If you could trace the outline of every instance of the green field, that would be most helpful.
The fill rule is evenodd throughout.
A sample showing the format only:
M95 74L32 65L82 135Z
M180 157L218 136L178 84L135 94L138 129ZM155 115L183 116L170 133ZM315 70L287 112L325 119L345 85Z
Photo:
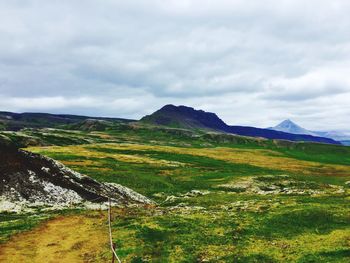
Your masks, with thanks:
M90 143L71 145L36 147L29 148L30 151L38 152L62 162L73 169L101 181L119 183L129 187L155 200L158 204L154 207L118 209L114 211L113 232L120 256L124 262L345 262L350 262L350 225L349 186L345 183L350 180L350 155L349 148L337 146L306 143L288 143L249 139L241 137L200 134L196 136L175 130L153 131L143 128L121 129L95 133L76 133L76 138L90 138Z

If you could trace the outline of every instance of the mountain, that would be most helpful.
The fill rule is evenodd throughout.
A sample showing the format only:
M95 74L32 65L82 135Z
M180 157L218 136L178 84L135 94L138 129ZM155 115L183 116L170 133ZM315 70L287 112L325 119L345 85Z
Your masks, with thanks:
M243 126L229 126L219 118L216 114L199 110L185 106L166 105L159 110L150 115L144 117L139 121L142 123L189 129L202 129L223 132L245 136L256 137L261 137L269 139L278 139L294 141L306 141L323 143L334 144L341 144L333 139L310 135L288 133L281 131L277 131L270 129L266 129Z
M336 144L341 144L341 143L329 138L327 138L309 135L295 134L294 134L266 129L252 127L240 126L228 126L230 127L227 131L231 133L244 136L259 137L270 139L274 139L294 141L315 142L319 143Z
M342 143L342 144L346 146L350 146L350 140L345 140L340 142Z
M295 134L300 134L316 136L320 137L329 138L338 141L345 145L349 144L346 142L350 140L350 136L340 132L336 131L312 131L305 129L288 119L283 121L280 124L276 125L278 126L267 128L272 130L285 132Z
M327 138L331 138L335 140L341 141L345 141L350 140L350 135L348 135L344 133L337 131L313 131L319 136L325 137Z
M14 143L8 138L0 136L0 154L1 158L0 167L0 211L18 211L41 207L67 208L73 206L85 206L94 203L102 203L107 201L109 196L115 204L144 203L152 203L149 199L127 188L117 184L107 183L100 183L87 176L78 173L66 167L62 164L50 158L18 149Z
M176 128L199 129L225 130L227 126L216 114L208 112L201 110L195 110L194 108L183 106L166 105L150 115L146 116L141 119L141 122L172 127Z
M312 132L305 129L288 119L289 120L285 120L276 126L274 127L270 127L269 129L280 131L288 133L297 134L303 134L307 135L318 136L318 135Z
M87 121L95 120L95 122L99 121L116 122L131 122L135 120L133 120L118 118L92 117L75 115L61 114L35 113L21 113L5 112L3 110L0 114L0 130L5 130L16 131L20 130L24 128L57 128L61 127L65 125L70 125L84 123Z

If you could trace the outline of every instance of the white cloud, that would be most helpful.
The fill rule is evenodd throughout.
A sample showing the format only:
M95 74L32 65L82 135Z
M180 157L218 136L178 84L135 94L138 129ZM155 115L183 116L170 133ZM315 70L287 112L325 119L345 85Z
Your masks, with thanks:
M44 111L137 118L156 109L166 103L185 104L216 112L231 124L270 126L285 118L292 118L308 128L331 128L348 129L347 118L350 112L347 100L350 92L350 79L348 75L350 52L349 18L350 2L345 0L323 1L280 0L254 1L232 0L173 0L123 1L107 0L102 2L96 0L56 1L34 0L25 1L3 0L0 4L0 104L1 110L27 111Z
M292 77L287 78L287 77L272 78L267 84L262 97L264 98L282 101L291 101L314 100L317 98L326 96L327 97L334 96L340 94L350 92L350 84L349 67L343 64L341 68L337 67L335 68L331 66L328 68L319 68L300 76Z

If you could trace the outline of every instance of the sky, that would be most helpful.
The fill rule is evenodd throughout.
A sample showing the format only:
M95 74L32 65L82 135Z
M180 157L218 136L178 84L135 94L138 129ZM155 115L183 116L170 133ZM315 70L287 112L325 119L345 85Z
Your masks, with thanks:
M227 124L263 127L273 126L285 119L291 119L307 129L318 130L339 130L350 131L350 36L350 1L346 0L256 0L147 0L129 1L109 0L0 0L0 110L20 112L43 112L131 118L137 119L158 109L166 104L185 105L217 113Z

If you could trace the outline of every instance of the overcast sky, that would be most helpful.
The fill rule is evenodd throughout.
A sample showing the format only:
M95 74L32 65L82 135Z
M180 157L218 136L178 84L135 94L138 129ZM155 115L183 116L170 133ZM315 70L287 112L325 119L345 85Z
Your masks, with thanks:
M137 1L99 0L0 0L0 110L64 113L132 118L139 118L156 110L165 104L186 105L217 113L227 124L248 125L260 127L270 126L288 118L309 129L331 129L350 130L350 1L346 0L263 0L213 0L172 1L160 0Z

